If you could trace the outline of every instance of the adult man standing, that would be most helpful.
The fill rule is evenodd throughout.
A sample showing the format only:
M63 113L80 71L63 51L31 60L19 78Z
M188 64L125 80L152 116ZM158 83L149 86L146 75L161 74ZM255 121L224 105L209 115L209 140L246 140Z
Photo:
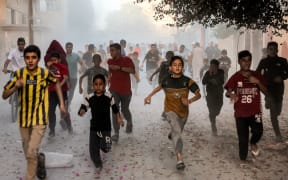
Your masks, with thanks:
M25 44L25 39L23 37L19 37L17 40L17 44L18 48L12 49L9 53L7 59L4 64L3 72L6 73L8 72L8 69L7 69L10 62L11 62L12 67L11 65L12 71L14 71L15 73L16 70L25 66L24 56L23 55Z
M117 43L114 43L110 45L110 49L111 59L108 60L109 71L111 79L110 80L110 87L109 89L115 100L115 104L119 107L120 103L121 105L121 110L125 119L127 120L126 131L126 133L131 133L132 131L133 126L132 121L132 116L129 107L132 95L131 86L130 74L134 74L135 73L135 69L134 65L132 61L129 57L121 55L121 45ZM113 123L114 133L116 133L112 136L112 140L117 142L119 138L119 131L120 127L118 123L117 122L116 117L117 116L113 115Z
M278 51L278 44L275 42L269 42L267 46L267 50L268 56L260 61L260 62L256 70L257 71L261 73L266 79L268 84L267 89L268 87L268 93L269 93L265 98L265 107L270 109L270 116L272 124L276 137L276 142L281 142L282 140L282 136L280 131L279 124L277 117L281 114L284 91L284 82L288 77L288 67L287 60L284 58L280 57L277 55Z
M77 64L83 65L82 61L80 59L79 55L73 52L73 43L71 42L67 42L65 46L66 50L66 57L68 65L69 73L69 82L68 99L68 108L70 105L74 95L75 89L77 82L77 72L78 72L77 68Z

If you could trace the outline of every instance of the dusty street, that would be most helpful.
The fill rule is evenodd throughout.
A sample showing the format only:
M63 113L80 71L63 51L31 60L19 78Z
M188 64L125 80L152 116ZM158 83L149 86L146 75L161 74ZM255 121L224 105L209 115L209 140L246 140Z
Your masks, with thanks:
M269 114L267 110L264 111L264 135L259 145L261 149L261 154L256 160L252 159L250 153L248 162L244 164L239 160L238 153L238 144L233 113L233 108L228 99L225 99L221 114L217 117L218 137L211 136L210 125L208 118L208 112L204 98L190 105L190 114L183 133L184 145L184 160L186 164L186 170L178 172L175 167L176 160L171 143L167 137L169 130L168 123L162 120L160 116L163 108L163 94L162 92L153 97L151 105L143 106L143 98L152 90L143 77L143 79L139 86L139 91L138 95L133 97L130 108L133 114L134 129L132 134L126 134L123 127L120 133L120 138L118 144L113 144L112 151L107 154L103 154L104 162L102 171L97 170L90 159L88 147L89 129L89 117L88 112L85 117L79 117L77 114L82 97L77 92L73 101L71 109L71 113L74 129L74 136L69 136L67 132L61 130L59 123L57 123L56 132L56 136L52 139L48 138L48 128L42 143L41 151L67 153L71 153L74 155L72 168L63 168L47 169L48 180L90 180L95 179L112 180L151 180L155 179L166 180L209 180L219 179L224 180L249 179L254 180L259 179L288 180L288 148L284 146L282 150L269 150L265 149L266 145L271 143L274 136L268 116ZM0 113L0 119L1 123L0 130L0 180L7 180L24 179L26 165L22 150L21 142L17 124L10 121L10 107L8 102L1 99L0 104L1 108ZM279 118L281 125L282 134L287 141L288 137L288 130L287 93L282 114ZM1 87L3 87L5 77L2 77Z

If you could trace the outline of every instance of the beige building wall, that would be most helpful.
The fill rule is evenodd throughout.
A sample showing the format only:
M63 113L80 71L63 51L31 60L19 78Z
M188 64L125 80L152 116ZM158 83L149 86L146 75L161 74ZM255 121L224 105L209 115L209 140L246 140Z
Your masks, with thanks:
M69 0L33 0L33 21L34 43L40 47L43 55L44 55L48 46L52 40L61 37L65 34L66 19L66 15L65 4ZM6 58L6 53L13 48L17 46L16 42L18 37L24 37L28 45L29 34L28 33L28 0L0 0L0 56L1 60L0 61L2 65ZM50 7L43 8L43 4L44 4L49 3Z

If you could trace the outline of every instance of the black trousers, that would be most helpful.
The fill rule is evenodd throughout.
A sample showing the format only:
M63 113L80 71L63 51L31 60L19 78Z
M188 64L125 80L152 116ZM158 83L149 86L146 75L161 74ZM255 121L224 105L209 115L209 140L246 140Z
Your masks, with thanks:
M252 117L238 118L236 118L236 125L239 143L239 155L241 160L246 160L248 154L248 150L249 144L248 145L249 139L249 126L251 129L251 133L252 135L250 140L250 144L256 145L258 143L262 136L263 132L263 126L262 119L256 120L258 119L254 116L250 116Z
M89 144L89 148L90 156L95 166L100 163L102 162L100 154L100 150L101 150L105 153L109 152L111 149L112 144L111 137L111 132L109 131L94 131L90 130Z
M281 114L283 101L283 95L280 94L279 96L265 96L265 106L270 109L270 115L272 126L276 136L281 136L280 128L279 125L278 116Z
M220 92L219 94L215 94L207 93L206 99L207 105L209 112L209 118L212 125L215 125L216 116L218 116L220 112L223 105L223 93Z
M56 108L58 104L59 106L59 101L57 93L54 91L49 93L49 112L48 110L49 116L49 126L50 130L54 131L55 130L56 122ZM72 127L70 116L70 115L67 109L68 103L68 99L67 92L62 92L63 97L65 105L65 107L67 111L67 113L63 118L67 125L68 129Z

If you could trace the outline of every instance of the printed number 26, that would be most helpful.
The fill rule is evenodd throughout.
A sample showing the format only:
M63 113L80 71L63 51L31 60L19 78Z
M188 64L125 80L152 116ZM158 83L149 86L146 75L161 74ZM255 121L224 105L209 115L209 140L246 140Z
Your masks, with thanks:
M245 104L248 103L252 103L252 95L242 95L241 102L241 103Z

